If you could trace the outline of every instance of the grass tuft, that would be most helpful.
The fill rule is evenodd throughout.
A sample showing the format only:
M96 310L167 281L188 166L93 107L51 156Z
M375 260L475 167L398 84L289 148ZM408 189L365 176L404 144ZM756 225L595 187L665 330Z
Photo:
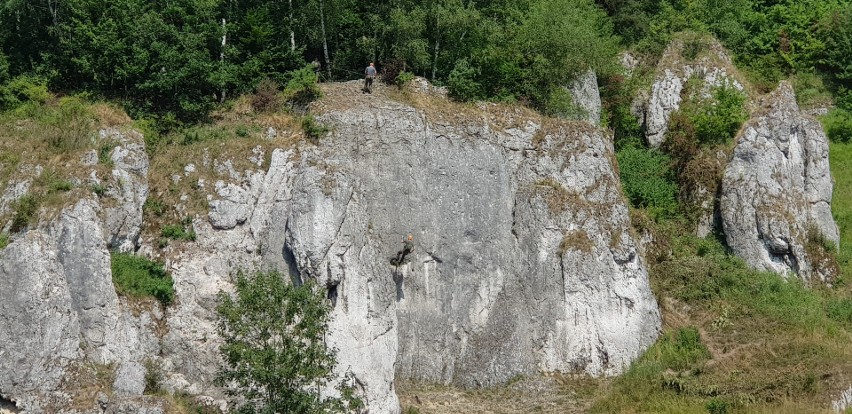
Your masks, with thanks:
M161 264L151 261L143 257L125 253L112 252L111 268L113 281L119 294L135 298L154 297L165 305L169 305L173 300L174 294L173 281L170 275Z

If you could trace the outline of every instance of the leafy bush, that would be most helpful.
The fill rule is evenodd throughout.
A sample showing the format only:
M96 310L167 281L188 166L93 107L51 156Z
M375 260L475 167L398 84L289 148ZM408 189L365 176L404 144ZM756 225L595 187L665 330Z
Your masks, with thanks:
M161 237L162 237L174 240L195 241L197 236L192 227L192 217L185 217L180 224L172 224L163 226L161 230Z
M140 298L150 296L155 298L165 305L169 305L173 300L174 294L173 281L169 273L164 269L163 265L133 254L113 252L111 256L111 264L112 278L118 293L126 296Z
M456 62L455 66L449 75L447 83L449 96L454 99L460 101L471 101L481 98L483 93L481 84L476 81L477 71L465 57Z
M821 120L824 126L827 135L830 141L837 143L847 143L852 142L852 112L838 108L833 109L825 116Z
M301 124L303 131L310 141L316 143L323 135L329 131L329 128L317 122L315 118L311 115L307 115L302 117Z
M742 125L748 118L748 113L744 107L745 94L730 86L715 87L710 100L701 100L687 111L695 126L696 134L699 142L705 145L719 144L729 142L736 134Z
M220 320L219 333L223 341L220 351L225 363L218 376L219 383L228 387L227 391L240 413L285 412L313 414L318 413L345 412L361 407L362 402L356 399L322 398L315 393L334 376L332 370L335 364L335 354L325 346L324 337L328 327L329 306L324 295L313 282L294 287L277 272L259 272L248 275L237 273L234 298L223 291L219 295L220 302L217 311ZM352 395L350 391L341 395Z
M268 78L260 81L255 90L255 93L251 95L250 102L252 109L257 112L273 112L281 109L284 102L284 97L279 90L279 85L274 81Z
M37 217L38 209L41 201L39 197L30 194L26 194L11 203L12 215L12 219L10 229L13 232L17 232L24 229L34 222Z
M144 381L145 388L144 389L144 394L156 394L160 393L162 389L163 371L159 364L157 364L153 359L147 359L143 361L143 366L145 370Z
M709 414L728 414L731 410L731 404L725 400L717 398L713 398L705 405Z
M678 209L677 197L678 188L674 181L674 175L669 166L671 162L670 158L659 151L635 146L627 146L616 153L620 177L624 191L633 206L639 208L647 208L653 217L658 218L674 217Z
M404 87L415 79L415 75L413 73L406 71L401 71L395 79L395 83L397 87L402 88Z
M0 86L0 109L8 109L15 108L25 103L43 104L49 100L51 96L48 90L46 80L33 76L23 75L15 78L10 81L4 86Z
M400 73L406 70L407 66L404 60L394 59L383 64L382 67L381 80L388 85L392 85L396 84L396 80Z
M313 66L308 65L300 69L290 72L290 80L288 81L284 90L284 95L287 101L297 105L304 106L313 101L322 97L322 93L318 85L318 76Z
M8 246L10 242L10 236L8 233L4 232L0 232L0 250L1 250Z

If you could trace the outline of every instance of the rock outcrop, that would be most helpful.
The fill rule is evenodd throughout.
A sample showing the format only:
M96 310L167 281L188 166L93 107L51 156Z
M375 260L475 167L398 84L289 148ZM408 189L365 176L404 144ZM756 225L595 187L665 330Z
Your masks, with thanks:
M837 245L839 234L830 209L833 186L829 168L827 140L820 123L799 111L792 87L783 81L776 91L764 98L763 105L740 132L732 159L726 169L722 185L721 212L725 234L732 250L754 268L785 274L794 273L805 280L816 279L827 281L832 276L831 270L820 265L821 258L814 254L814 248L820 249L821 239Z
M597 82L597 76L593 70L588 70L578 76L571 84L568 89L572 95L574 103L585 115L583 118L591 124L596 126L600 125L602 107L599 88Z
M670 116L680 108L686 83L692 78L697 78L702 83L698 93L709 94L712 87L727 86L743 91L744 85L738 78L730 58L722 45L714 39L702 39L679 39L672 42L661 57L656 76L646 100L635 105L634 113L639 119L645 130L645 134L648 144L653 147L658 147L663 143L668 127Z
M110 155L110 160L113 165L111 178L108 182L107 195L116 201L115 206L105 208L105 221L104 230L109 237L108 242L109 247L124 252L135 251L142 227L142 209L148 194L148 178L149 162L145 149L142 135L134 131L123 133L114 129L107 129L100 132L100 140L108 140L116 144Z
M215 312L217 293L232 290L231 277L237 269L279 268L296 280L314 279L325 289L334 309L327 342L337 350L339 379L350 381L373 413L399 413L394 378L411 378L469 386L495 385L517 375L543 372L581 372L596 376L617 374L655 340L661 323L644 264L630 230L628 211L615 170L612 144L601 131L584 122L557 122L526 112L487 104L477 110L441 101L431 110L391 100L381 93L361 97L357 83L333 85L313 110L331 132L315 145L252 151L253 168L238 172L228 160L186 160L210 166L221 179L206 184L212 191L209 214L192 222L198 240L171 251L167 262L175 283L176 302L163 313L157 306L140 312L115 293L110 281L108 248L131 249L140 242L141 206L147 194L147 157L125 145L111 154L119 185L107 188L118 206L103 206L88 196L66 208L52 221L15 238L0 254L0 324L0 369L0 394L28 412L45 412L51 402L70 398L63 389L76 361L115 366L114 398L86 397L109 412L126 412L140 397L146 357L161 366L166 390L222 396L211 383L220 364ZM396 267L389 262L407 233L414 234L416 248L409 263ZM160 412L157 404L139 403L148 412Z

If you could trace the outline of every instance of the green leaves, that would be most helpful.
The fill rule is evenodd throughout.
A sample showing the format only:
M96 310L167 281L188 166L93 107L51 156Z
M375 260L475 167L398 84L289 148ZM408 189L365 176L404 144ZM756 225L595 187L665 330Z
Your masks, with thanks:
M224 343L220 348L225 364L218 377L218 381L229 388L240 413L317 413L340 412L349 404L360 404L358 400L342 401L334 398L320 399L317 391L331 378L335 360L334 352L326 348L324 338L329 317L329 308L324 297L312 282L297 287L287 282L275 271L236 275L235 296L220 292L220 304L217 309L219 317L219 331Z
M152 296L165 305L169 305L173 300L174 294L173 281L170 275L161 264L149 260L143 257L131 254L114 252L111 256L111 266L112 278L118 293L132 297L140 298L148 296Z

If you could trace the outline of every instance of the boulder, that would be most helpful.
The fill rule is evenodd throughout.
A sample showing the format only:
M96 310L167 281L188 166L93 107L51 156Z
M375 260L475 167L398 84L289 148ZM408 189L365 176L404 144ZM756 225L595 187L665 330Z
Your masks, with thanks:
M723 227L730 247L752 267L785 275L795 274L807 281L813 278L826 282L833 276L831 267L820 266L822 259L814 254L814 244L829 243L838 245L839 233L830 209L833 186L829 168L828 143L820 123L801 112L798 108L792 86L783 81L776 91L764 98L762 106L745 125L739 134L732 158L724 173L720 204Z

